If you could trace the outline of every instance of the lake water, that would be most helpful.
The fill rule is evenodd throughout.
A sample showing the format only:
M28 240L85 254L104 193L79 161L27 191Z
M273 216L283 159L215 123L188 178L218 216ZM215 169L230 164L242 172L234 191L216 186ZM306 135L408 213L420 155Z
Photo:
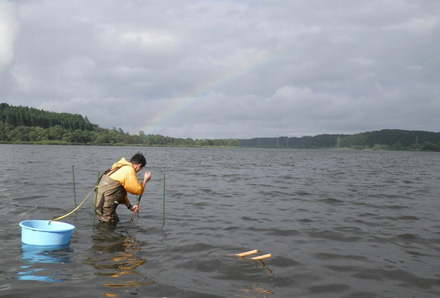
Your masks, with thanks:
M225 297L440 297L440 153L319 150L229 149L0 145L0 212L1 220L0 297L11 297ZM98 174L122 157L130 158L137 150L145 153L152 176L142 199L140 215L132 224L130 211L122 207L117 209L121 222L115 227L97 223L93 228L92 200L88 199L78 212L62 220L76 226L69 247L56 250L22 246L19 221L33 219L48 219L65 214L74 208L72 165L75 173L77 203L92 190ZM236 257L232 254L258 249L260 255L271 253L272 257L261 262ZM164 174L165 178L165 219L163 213ZM129 196L132 203L136 202L136 196Z

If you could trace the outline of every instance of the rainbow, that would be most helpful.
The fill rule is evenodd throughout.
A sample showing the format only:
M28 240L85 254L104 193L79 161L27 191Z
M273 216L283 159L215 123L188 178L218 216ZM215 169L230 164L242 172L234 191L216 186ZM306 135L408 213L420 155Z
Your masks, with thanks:
M164 127L175 119L186 110L197 103L204 99L210 91L217 89L241 77L278 59L285 55L289 51L285 49L281 51L277 51L270 53L265 53L252 57L245 62L235 66L214 79L204 82L190 91L187 95L175 100L164 109L158 112L156 116L144 125L146 134L157 134Z

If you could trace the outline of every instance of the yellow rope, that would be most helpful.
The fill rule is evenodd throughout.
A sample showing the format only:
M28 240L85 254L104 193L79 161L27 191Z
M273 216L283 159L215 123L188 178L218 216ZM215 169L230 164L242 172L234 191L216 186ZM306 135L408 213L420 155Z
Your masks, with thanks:
M51 221L56 221L64 218L72 214L79 209L82 205L87 199L91 194L93 192L94 192L96 188L97 190L97 186L95 186L83 200L77 207L70 212L62 216L49 220L49 225Z

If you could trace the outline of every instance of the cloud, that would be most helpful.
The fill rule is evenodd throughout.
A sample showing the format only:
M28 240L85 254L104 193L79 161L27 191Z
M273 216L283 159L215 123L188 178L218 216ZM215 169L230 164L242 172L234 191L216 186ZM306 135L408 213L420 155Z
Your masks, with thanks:
M433 115L439 108L440 26L440 2L419 0L407 2L402 0L358 2L343 0L330 3L319 1L216 1L212 0L190 1L119 1L57 1L30 0L17 2L0 1L0 35L5 41L0 44L0 95L3 101L61 112L78 113L88 117L92 122L107 128L117 127L134 134L140 131L178 137L204 138L318 134L323 133L350 133L387 128L415 129L440 131L440 124Z
M143 49L150 50L160 51L161 50L168 50L176 46L177 41L175 37L165 32L153 31L143 31L141 32L126 32L122 33L119 37L119 41L122 43L128 43L128 47L132 42L136 46L138 46Z
M16 35L17 28L17 23L15 17L15 10L14 5L8 2L0 2L0 74L2 73L6 66L12 62L14 55L14 43Z

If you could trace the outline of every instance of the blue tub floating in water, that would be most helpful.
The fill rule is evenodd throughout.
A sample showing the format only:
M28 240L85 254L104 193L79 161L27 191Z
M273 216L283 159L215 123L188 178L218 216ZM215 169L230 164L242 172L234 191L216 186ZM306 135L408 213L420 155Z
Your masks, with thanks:
M70 242L71 235L76 226L67 223L54 221L49 222L48 220L27 220L19 223L20 227L22 228L21 235L21 239L24 244L49 246L56 245L68 245Z

